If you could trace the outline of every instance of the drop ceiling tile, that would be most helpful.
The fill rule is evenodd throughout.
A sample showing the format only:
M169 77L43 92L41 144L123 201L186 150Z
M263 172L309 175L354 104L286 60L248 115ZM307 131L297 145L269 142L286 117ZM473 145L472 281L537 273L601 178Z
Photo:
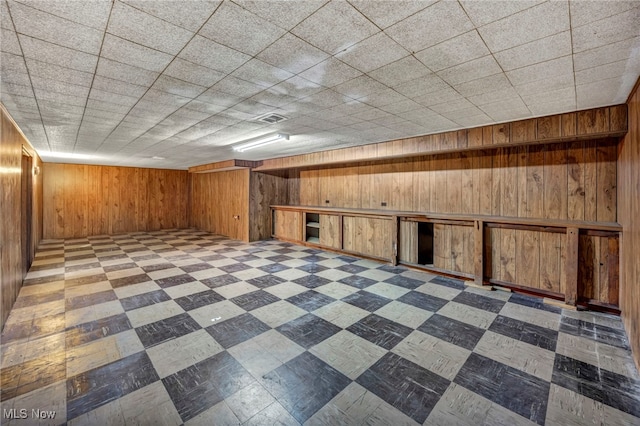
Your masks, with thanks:
M160 51L149 48L106 33L101 52L101 57L113 60L121 63L134 64L138 67L150 71L161 72L172 60L173 56Z
M22 51L19 44L17 35L14 31L5 29L3 28L1 31L1 41L0 46L2 51L16 55L22 55Z
M444 80L453 86L485 77L497 74L502 73L502 70L492 55L490 55L476 59L470 61L439 72L436 74Z
M422 126L407 120L394 124L385 125L390 129L399 131L409 135L422 135L427 133L427 129Z
M615 104L620 104L625 102L629 92L635 83L635 81L627 76L613 78L608 80L603 80L583 85L576 86L577 109L586 109ZM612 93L616 95L612 99L611 95Z
M186 82L163 74L156 81L151 88L159 90L169 93L189 98L195 98L208 89L206 87Z
M393 87L396 91L410 98L414 98L443 89L450 88L450 85L443 80L436 74L429 74L420 78L403 83Z
M20 3L12 2L10 6L10 10L17 32L23 34L70 48L93 54L99 53L103 32L38 10Z
M231 48L222 45L197 34L185 47L180 53L179 57L200 65L225 73L231 72L252 58L250 56Z
M252 59L233 72L233 76L265 87L269 87L289 78L293 76L293 74L284 70L270 65L257 59Z
M194 110L202 113L206 113L210 115L216 114L220 112L225 110L228 106L218 105L208 102L209 98L204 94L199 96L199 98L190 102L183 107L190 110ZM199 99L206 99L204 100L197 100Z
M577 27L615 15L640 6L637 1L619 1L606 2L600 1L573 1L569 3L571 11L571 19L573 27Z
M433 4L436 0L380 0L373 2L366 0L354 0L349 2L364 15L382 29L386 28Z
M385 89L379 92L373 93L358 99L362 102L374 107L382 107L390 104L407 100L405 96L399 93L392 89Z
M516 86L515 88L519 94L524 95L547 91L557 90L569 87L574 87L574 73L567 73L546 78L543 85L538 81L531 82Z
M285 33L283 29L261 18L233 3L229 2L224 2L202 28L199 33L204 36L221 44L235 49L252 56L255 55L271 44Z
M384 32L409 51L415 53L473 29L473 25L458 2L448 1L440 1L386 29Z
M353 79L333 87L336 92L341 93L353 99L358 99L373 93L385 90L388 87L365 75L362 75Z
M149 88L145 86L141 86L125 82L120 80L116 80L102 76L96 75L93 81L92 88L112 93L136 97L141 97Z
M15 84L26 85L31 85L28 75L28 72L23 57L6 52L2 52L0 55L0 65L2 73L2 80Z
M629 68L640 70L640 57L636 56L635 61L626 59L620 61L594 67L575 72L575 81L576 85L583 85L622 76L626 73Z
M7 95L14 95L28 97L33 97L33 91L31 86L19 85L8 83L2 81L0 93L2 93L3 101Z
M101 120L106 120L118 122L122 120L126 116L122 113L112 112L99 108L95 108L95 105L89 105L92 104L91 99L85 109L85 117L94 117Z
M274 107L280 107L296 101L299 99L297 98L279 93L271 88L259 93L251 97L250 100Z
M284 115L291 119L306 114L314 113L320 109L317 105L312 104L305 102L303 100L299 100L280 107L283 111Z
M129 106L116 104L111 103L100 100L93 99L89 98L86 105L87 109L92 108L90 109L100 110L106 112L117 114L127 114L130 108Z
M538 93L534 93L526 95L521 96L526 105L533 104L539 104L562 100L568 100L572 101L575 100L576 93L575 91L575 87L569 87L561 89L552 91L547 91Z
M328 1L326 0L306 0L293 2L285 0L275 0L266 2L262 0L236 0L235 3L268 21L284 29L289 30L306 18Z
M482 26L487 24L517 13L521 11L532 7L543 2L545 0L520 0L516 1L490 0L484 0L481 2L474 0L460 0L461 4L473 22L478 26Z
M480 116L485 115L479 108L474 106L469 106L471 107L466 107L458 109L452 109L447 111L439 112L442 116L453 121L457 123L460 120L464 119L464 117ZM433 109L433 107L430 108Z
M325 90L317 93L301 100L299 102L310 103L316 105L322 108L329 108L343 103L344 99L344 95L334 91L330 89Z
M7 29L13 31L15 30L9 11L6 0L2 0L0 3L0 28Z
M141 86L149 86L158 78L158 73L141 69L137 67L124 64L101 57L98 62L96 73L98 75L113 79L120 80L129 83Z
M104 91L93 87L90 94L89 93L89 98L94 100L107 102L113 104L121 105L130 108L141 98L136 97Z
M172 0L155 1L141 0L122 0L127 4L143 11L147 13L193 32L196 32L216 9L221 2L210 0L192 0L188 1Z
M615 62L634 57L634 51L640 51L640 37L635 37L607 45L574 54L573 58L574 62L574 68L576 72L595 66L604 65L610 63Z
M432 111L441 114L448 112L468 109L475 108L473 104L466 99L462 98L455 101L442 103L433 105L429 107Z
M51 79L82 86L90 87L93 76L93 74L88 73L41 62L31 59L26 59L26 63L30 74L33 77L39 77Z
M407 99L402 101L401 101L382 106L379 108L382 110L392 114L399 114L410 111L424 107L413 100Z
M368 111L358 113L353 115L354 118L364 120L377 122L377 120L392 115L387 112L376 108ZM371 123L368 124L371 126Z
M640 26L636 23L640 21L640 6L628 11L585 25L573 28L573 52L576 53L614 43L631 38L637 37L640 33Z
M303 78L326 87L332 87L361 75L362 73L335 58L330 58L299 74Z
M515 98L519 96L517 91L512 87L507 87L502 89L473 96L467 97L468 101L475 105L482 105L496 102L507 99Z
M379 29L348 3L341 1L333 1L328 3L295 27L290 31L295 35L328 53L335 54L356 43L378 32Z
M528 106L534 116L542 116L563 113L567 111L572 111L576 110L576 105L575 98L569 99L555 100L547 103L537 104L532 104Z
M249 115L247 119L252 120L261 115L272 112L277 112L273 106L263 104L251 99L247 99L233 106L233 109L243 112Z
M242 101L244 98L229 95L212 89L208 89L208 90L199 96L196 101L204 102L218 106L226 107L230 107ZM221 109L217 109L216 112L222 111Z
M161 19L155 17L118 1L115 1L108 27L108 32L115 35L142 45L174 55L178 53L194 35L193 32L181 28Z
M438 104L443 102L452 101L459 99L462 97L457 91L450 87L446 87L446 88L429 93L424 95L421 95L411 98L416 102L423 106L427 106Z
M479 108L493 120L497 122L514 120L518 117L526 118L532 115L531 113L521 99L513 99L506 102L502 101L490 104L480 106Z
M257 58L269 64L293 73L298 73L307 69L327 59L329 55L290 33L287 33L264 50L257 55Z
M103 31L107 23L111 6L111 2L105 1L71 1L67 0L59 1L25 0L17 0L21 3L62 18Z
M489 55L489 51L476 30L473 30L423 50L415 54L414 56L433 71L438 71L458 65L484 56Z
M280 94L294 97L300 99L318 92L324 89L323 87L299 76L295 76L269 88L270 90Z
M67 83L57 80L50 79L37 76L32 76L32 84L34 88L40 89L63 94L86 98L89 93L89 87L76 85Z
M264 87L243 80L229 75L212 86L211 89L240 97L249 97L255 95L264 90Z
M202 86L207 87L211 86L225 77L225 74L206 67L201 66L191 62L178 58L174 58L170 65L166 68L163 74L191 83Z
M511 87L511 84L507 78L502 72L501 74L496 74L457 85L455 87L456 91L460 93L463 96L468 97Z
M412 56L408 56L393 63L384 66L367 74L370 75L369 76L388 86L393 87L412 80L423 77L432 73L426 66Z
M506 74L510 81L516 86L531 82L543 80L556 75L571 74L573 71L573 63L571 55L559 58L507 72Z
M92 73L95 71L98 59L98 55L89 54L37 39L21 34L19 38L25 57L36 59L39 61L53 64L85 72ZM3 45L5 41L3 38Z
M571 36L570 31L566 31L551 36L493 54L503 70L507 71L520 68L571 54L572 53Z
M385 34L380 32L344 50L336 55L337 58L357 69L365 73L389 64L409 55L407 51Z
M493 123L493 121L490 117L483 113L478 115L470 115L460 116L451 120L460 126L464 128L469 128L487 125Z
M173 107L175 111L182 106L190 102L192 100L190 98L158 90L152 88L144 94L139 103L147 103L153 105L167 105Z

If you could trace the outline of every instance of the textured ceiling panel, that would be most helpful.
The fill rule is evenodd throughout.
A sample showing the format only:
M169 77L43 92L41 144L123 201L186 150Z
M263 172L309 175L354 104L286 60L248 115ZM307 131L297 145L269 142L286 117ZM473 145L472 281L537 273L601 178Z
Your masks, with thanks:
M85 0L0 0L2 102L45 160L51 151L89 155L82 163L178 168L236 157L254 159L304 153L615 104L624 102L640 73L640 3L636 1L422 0L223 0ZM290 133L290 140L237 155L231 147L237 142L275 132ZM281 114L288 119L272 125L256 121L257 116L271 113Z

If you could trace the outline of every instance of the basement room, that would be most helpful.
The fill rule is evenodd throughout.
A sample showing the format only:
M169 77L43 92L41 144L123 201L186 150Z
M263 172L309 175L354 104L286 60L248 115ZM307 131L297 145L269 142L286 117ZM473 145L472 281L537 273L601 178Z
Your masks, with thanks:
M640 425L640 0L0 0L0 185L0 425L431 425Z

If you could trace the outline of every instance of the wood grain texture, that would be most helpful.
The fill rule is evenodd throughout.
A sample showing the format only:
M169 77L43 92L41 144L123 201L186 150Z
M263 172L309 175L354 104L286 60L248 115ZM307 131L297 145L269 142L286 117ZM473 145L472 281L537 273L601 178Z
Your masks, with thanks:
M337 215L326 215L319 215L320 223L319 239L321 245L337 249L342 249L341 236L340 217Z
M359 217L343 216L343 246L344 250L360 253L366 256L390 260L393 254L391 237L393 232L392 228L393 224L392 220L363 217Z
M297 211L288 211L276 210L274 213L274 235L279 238L298 241L302 241L302 229L301 225L302 221L302 213Z
M637 368L640 370L640 223L638 216L640 210L640 92L637 83L628 100L628 133L620 143L617 159L617 214L618 221L624 229L620 243L620 304L622 316L632 349Z
M44 238L77 238L91 235L112 234L184 227L188 226L188 175L186 171L52 163L44 163L43 172L45 184L43 193L44 223Z
M42 161L5 109L1 106L0 111L1 116L0 153L0 213L1 218L0 223L0 330L2 329L21 288L23 279L29 268L29 259L33 257L38 244L42 240L43 196L43 184ZM23 182L27 188L26 182L29 178L31 182L31 193L27 193L31 201L31 212L29 216L23 207ZM31 228L30 239L25 235L22 224ZM23 170L23 149L27 155L26 162L27 168ZM36 167L41 171L36 174L32 173Z
M400 221L399 236L399 251L398 256L400 261L418 264L418 222Z
M287 177L263 173L255 173L251 172L249 184L249 208L247 224L249 228L249 241L256 241L270 238L272 231L272 218L270 206L276 204L286 204L290 202L289 193L290 186Z

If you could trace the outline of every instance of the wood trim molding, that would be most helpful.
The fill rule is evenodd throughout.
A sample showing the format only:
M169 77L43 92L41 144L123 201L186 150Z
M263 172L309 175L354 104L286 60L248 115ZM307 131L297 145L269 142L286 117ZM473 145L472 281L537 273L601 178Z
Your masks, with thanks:
M262 163L262 161L252 161L244 160L233 159L217 162L196 166L191 167L188 169L189 173L205 173L218 172L241 169L247 168L251 169L260 166Z

